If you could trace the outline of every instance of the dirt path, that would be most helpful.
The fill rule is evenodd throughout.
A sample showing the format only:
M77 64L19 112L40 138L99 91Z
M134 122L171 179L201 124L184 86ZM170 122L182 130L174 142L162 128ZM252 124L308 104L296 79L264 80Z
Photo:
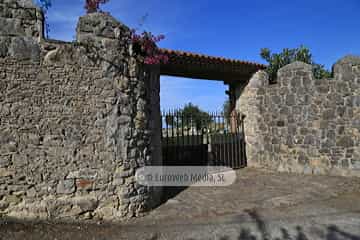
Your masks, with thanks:
M0 227L0 239L102 239L106 240L117 239L257 239L323 239L332 240L341 239L360 240L360 178L352 178L316 176L308 176L267 172L248 168L237 171L238 179L232 186L215 188L207 187L190 187L182 191L145 217L120 224L98 224L94 223L82 224L75 224L65 223L59 224L46 222L44 223L3 221Z

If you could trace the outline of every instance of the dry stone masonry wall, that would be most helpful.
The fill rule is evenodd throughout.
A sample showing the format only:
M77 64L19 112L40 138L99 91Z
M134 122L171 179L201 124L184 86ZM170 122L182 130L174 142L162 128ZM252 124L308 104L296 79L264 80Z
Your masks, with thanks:
M314 79L310 65L298 62L289 65L279 70L276 84L270 85L267 74L262 71L255 74L244 89L242 85L237 88L237 108L246 115L245 122L245 132L247 143L247 157L250 166L267 168L281 171L312 174L326 174L350 176L360 176L360 57L348 56L337 62L334 66L334 79Z
M132 50L130 30L108 14L94 13L81 17L78 23L76 41L69 43L43 39L43 13L29 0L0 0L0 215L22 218L61 219L96 219L115 220L138 216L159 203L162 189L142 186L135 181L135 171L144 165L162 165L161 154L161 125L159 99L159 68L144 68ZM360 176L360 58L350 56L339 61L334 67L334 79L314 80L310 66L299 62L287 66L279 71L277 84L269 85L266 72L257 72L246 86L237 86L237 108L246 115L245 122L249 166L263 167L292 172Z
M1 28L0 43L0 57L12 56L18 59L27 59L38 60L40 52L37 42L43 37L43 20L44 18L42 12L37 8L35 8L31 0L11 1L13 0L2 0L0 3L0 24Z
M137 168L155 163L161 164L161 157L160 139L156 132L161 124L150 120L152 116L158 114L160 107L158 98L154 98L159 91L159 76L154 68L149 73L134 56L130 42L130 30L125 26L109 15L101 13L90 14L80 18L77 29L77 42L67 43L42 39L43 21L41 12L30 1L0 0L0 208L0 214L22 218L62 219L66 218L81 219L93 218L111 220L122 219L140 215L158 202L161 195L161 189L154 189L142 186L136 183L134 175Z

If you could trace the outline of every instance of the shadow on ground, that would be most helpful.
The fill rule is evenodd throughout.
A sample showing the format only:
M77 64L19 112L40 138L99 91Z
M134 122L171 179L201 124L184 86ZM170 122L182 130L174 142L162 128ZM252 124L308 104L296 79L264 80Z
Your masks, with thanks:
M169 199L173 199L174 198L183 191L186 190L187 187L163 187L163 194L161 202L159 205L159 206L164 203L166 203Z
M330 225L317 230L314 238L314 231L312 234L306 233L302 226L297 226L293 229L287 228L280 228L275 238L272 230L270 232L267 224L259 215L255 210L246 210L247 214L251 217L254 227L253 229L242 227L233 230L239 230L237 235L227 236L225 232L222 236L215 237L211 232L201 229L195 229L193 225L185 226L173 226L169 228L165 226L147 226L143 227L139 226L113 225L79 224L59 223L44 222L40 223L30 222L8 221L1 220L0 225L0 239L12 240L29 239L75 239L79 240L83 239L102 240L134 239L149 240L179 239L190 240L210 239L223 240L310 240L314 239L333 240L360 240L360 236L342 230L335 225ZM198 237L186 237L194 233Z
M261 236L260 238L253 235L249 229L241 229L240 233L237 240L273 240L271 239L278 240L310 240L314 238L308 237L301 226L296 226L296 236L291 236L290 232L285 228L280 229L282 237L278 237L272 238L266 226L266 224L255 210L248 210L247 212L255 222L258 230ZM322 233L323 237L318 236L320 239L329 240L360 240L360 236L356 236L341 230L335 225L330 226L326 227L326 231ZM225 236L219 239L222 240L230 240L230 238Z
M267 225L262 219L259 215L255 209L246 211L255 223L257 231L254 231L249 228L241 228L237 237L227 237L225 233L223 237L217 238L209 238L209 239L230 240L234 239L237 240L310 240L314 239L333 240L360 240L360 235L355 235L342 230L335 225L331 225L327 226L321 230L317 229L317 237L311 236L305 232L302 226L296 226L294 230L295 230L295 234L291 233L291 229L283 228L279 229L281 236L273 237L271 235L267 228ZM164 238L161 234L157 234L147 239L149 240L172 239L170 238ZM192 240L207 239L201 237L199 238L182 238L180 239Z

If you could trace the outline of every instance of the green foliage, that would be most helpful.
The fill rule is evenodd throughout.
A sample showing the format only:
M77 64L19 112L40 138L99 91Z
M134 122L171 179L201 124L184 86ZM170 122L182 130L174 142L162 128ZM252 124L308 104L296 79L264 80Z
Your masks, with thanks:
M231 113L230 102L229 100L226 100L223 105L223 111L224 115L227 119L230 118Z
M212 121L212 119L210 115L206 112L201 110L198 106L191 104L193 103L189 103L184 106L184 108L179 112L182 116L184 122L184 126L189 127L187 128L194 127L198 130L209 125Z
M318 64L313 61L312 56L309 49L303 46L299 46L301 47L293 49L286 48L280 53L271 53L270 49L265 48L261 49L261 53L260 54L263 59L267 61L269 65L266 71L267 71L270 77L270 82L275 82L278 70L283 67L293 62L298 61L304 62L313 66L313 72L316 79L331 77L331 72L325 69L323 65Z
M332 77L332 73L326 69L325 70L324 65L318 64L313 64L313 73L315 78L319 79L326 78L330 78Z
M189 129L194 128L200 131L203 127L207 127L212 121L212 119L210 115L206 112L202 110L197 106L191 103L188 103L181 109L175 112L165 116L165 121L167 125L172 126L176 126L183 127Z

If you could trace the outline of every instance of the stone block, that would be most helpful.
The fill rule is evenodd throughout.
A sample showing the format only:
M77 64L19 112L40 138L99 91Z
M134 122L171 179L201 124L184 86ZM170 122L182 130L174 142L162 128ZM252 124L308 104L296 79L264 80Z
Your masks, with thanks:
M4 168L0 168L0 178L6 177L10 177L15 175L16 171L14 169Z
M339 138L336 143L337 146L347 148L352 147L354 146L354 142L352 138L353 137L348 136L344 136L340 138Z
M22 23L20 19L0 17L0 24L2 27L0 31L0 35L3 36L25 36L25 27Z
M79 190L92 190L94 184L94 180L80 179L76 179L76 189Z
M11 156L0 156L0 168L3 168L9 166L11 162Z
M315 145L316 141L314 136L312 135L306 135L304 139L304 144L310 145L314 146L312 145Z
M81 213L92 211L94 211L98 206L98 200L87 196L83 197L77 197L72 199L72 201L75 205L79 207L81 211Z
M12 40L8 50L9 55L15 58L23 60L31 60L37 62L40 60L40 48L36 41L32 38L22 37L15 37L17 38L12 38Z
M75 181L72 179L68 179L64 180L60 180L57 185L56 190L57 193L60 194L71 194L75 192Z
M11 43L11 39L10 37L6 37L0 36L0 57L4 57L8 56L8 50Z
M18 154L14 154L12 157L12 162L14 166L18 167L22 167L27 165L28 163L29 155L28 155L25 153L22 153Z
M263 86L267 86L269 83L269 79L268 74L264 71L260 71L256 73L255 73L250 80L248 86L250 88L259 88Z
M295 100L295 95L291 94L290 95L286 95L286 99L285 102L287 106L291 106L295 105L296 101Z
M4 197L3 202L4 202L10 205L15 205L19 204L22 200L22 198L18 196L14 195L8 195Z
M15 141L12 141L8 142L4 144L2 144L0 150L0 154L4 155L7 154L14 153L16 152L18 147L18 143L14 142ZM5 139L4 140L5 142Z

